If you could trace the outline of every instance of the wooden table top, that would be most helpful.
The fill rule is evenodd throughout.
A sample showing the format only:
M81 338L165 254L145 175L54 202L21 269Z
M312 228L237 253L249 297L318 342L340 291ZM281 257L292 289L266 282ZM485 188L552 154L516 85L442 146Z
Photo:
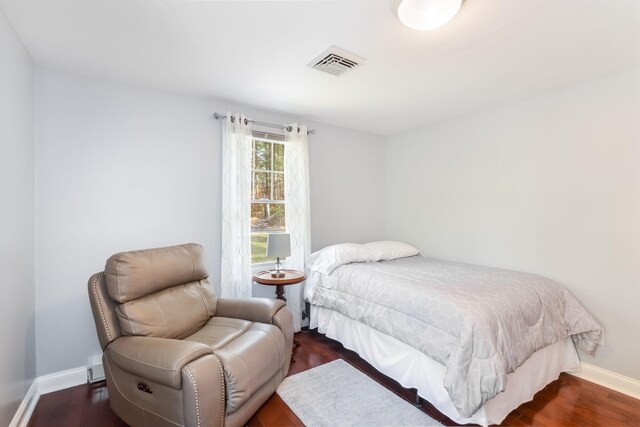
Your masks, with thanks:
M288 269L281 269L285 273L285 277L271 277L271 270L264 270L257 273L253 275L253 280L259 284L276 286L279 285L287 285L299 283L306 279L304 272L296 270Z

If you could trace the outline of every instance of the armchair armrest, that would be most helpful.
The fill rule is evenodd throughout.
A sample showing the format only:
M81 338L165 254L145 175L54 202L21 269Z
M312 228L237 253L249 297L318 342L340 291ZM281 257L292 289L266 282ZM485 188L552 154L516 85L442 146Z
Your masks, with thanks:
M223 317L236 318L275 325L283 333L285 342L285 354L291 354L293 343L293 316L283 300L264 298L251 298L249 299L218 299L215 316ZM282 378L284 378L288 372L292 358L287 357L282 370Z
M218 299L215 316L233 318L237 318L255 322L274 324L273 317L279 310L286 306L285 302L281 300L266 298L248 298L246 299Z
M187 364L203 356L214 353L211 348L203 344L194 342L163 338L136 336L124 336L118 338L109 345L106 350L114 363L127 372L176 389L180 389L182 382L182 368Z

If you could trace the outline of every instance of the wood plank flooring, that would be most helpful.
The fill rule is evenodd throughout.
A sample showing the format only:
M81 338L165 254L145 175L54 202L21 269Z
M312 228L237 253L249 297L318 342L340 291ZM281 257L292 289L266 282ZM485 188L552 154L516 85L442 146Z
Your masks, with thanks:
M563 373L560 378L538 393L532 401L522 405L511 413L501 424L507 426L640 426L640 401L622 394ZM107 387L102 383L83 385L41 396L29 423L30 427L58 426L127 427L109 408ZM336 359L342 358L406 400L413 402L415 392L403 388L397 383L379 373L353 352L345 349L342 345L315 332L303 332L295 335L302 345L297 350L289 376ZM303 426L302 422L275 393L261 408L248 423L248 427ZM422 402L422 410L445 425L456 425L427 402Z

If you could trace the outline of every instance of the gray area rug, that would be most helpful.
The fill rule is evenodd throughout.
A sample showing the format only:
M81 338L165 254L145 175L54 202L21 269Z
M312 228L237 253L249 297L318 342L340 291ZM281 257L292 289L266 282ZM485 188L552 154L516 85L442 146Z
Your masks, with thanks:
M286 403L307 427L341 426L442 426L436 421L343 360L339 359L286 378L276 391Z

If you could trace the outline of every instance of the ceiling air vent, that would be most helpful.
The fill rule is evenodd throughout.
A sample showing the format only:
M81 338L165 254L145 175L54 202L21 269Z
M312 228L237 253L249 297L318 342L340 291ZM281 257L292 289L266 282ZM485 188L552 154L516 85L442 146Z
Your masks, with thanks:
M308 66L315 69L326 72L333 75L338 76L360 65L366 61L365 59L345 51L334 46L332 46L311 61Z

